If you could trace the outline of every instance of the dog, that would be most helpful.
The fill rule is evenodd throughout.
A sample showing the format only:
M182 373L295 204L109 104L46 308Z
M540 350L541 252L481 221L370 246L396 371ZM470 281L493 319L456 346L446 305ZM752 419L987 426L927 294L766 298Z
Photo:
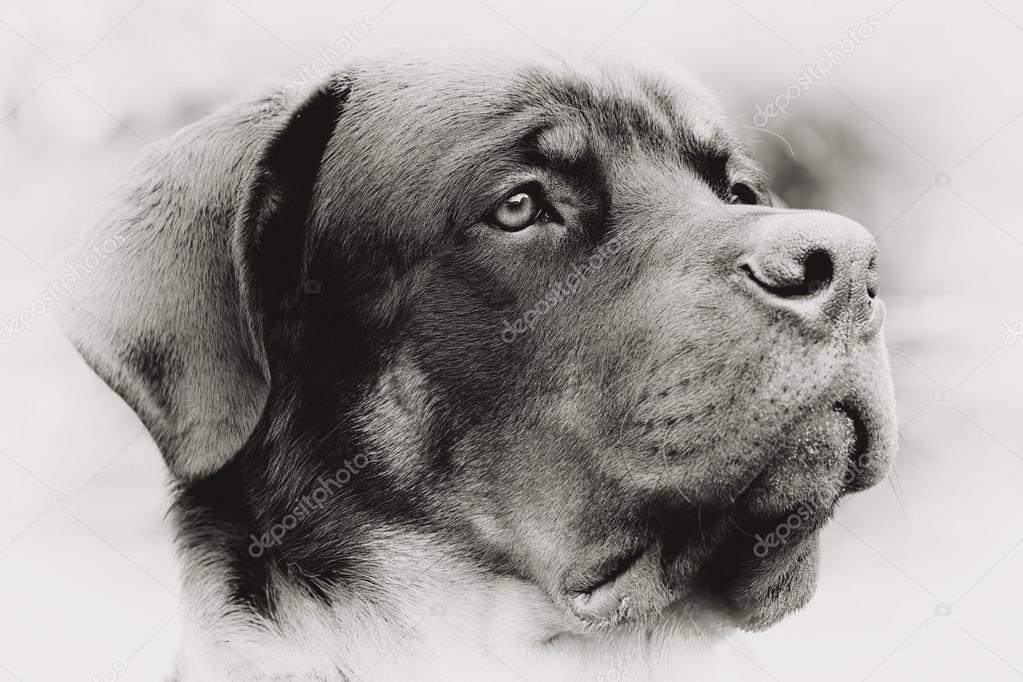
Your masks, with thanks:
M883 335L884 306L877 294L877 245L864 227L837 214L775 207L764 170L731 129L711 95L688 75L622 63L582 66L481 56L470 60L368 58L352 62L305 93L278 91L219 110L143 153L86 241L117 245L78 288L62 319L69 337L93 369L132 406L157 442L171 474L187 624L176 680L613 679L677 679L732 628L765 629L807 602L816 586L819 532L844 494L870 487L885 476L895 449L894 398Z

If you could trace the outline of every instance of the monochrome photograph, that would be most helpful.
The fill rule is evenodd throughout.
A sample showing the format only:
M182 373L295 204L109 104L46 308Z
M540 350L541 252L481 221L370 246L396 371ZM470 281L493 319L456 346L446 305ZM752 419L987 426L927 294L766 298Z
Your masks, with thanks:
M1023 142L1023 7L1007 0L682 1L229 0L10 0L0 5L0 378L0 682L269 681L871 682L1023 679L1023 585L1023 210L1017 198Z

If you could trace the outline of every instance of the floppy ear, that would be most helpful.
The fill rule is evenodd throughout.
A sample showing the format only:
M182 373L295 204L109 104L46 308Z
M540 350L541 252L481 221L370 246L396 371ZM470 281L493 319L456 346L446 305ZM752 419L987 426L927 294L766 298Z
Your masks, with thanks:
M88 237L77 261L84 267L60 318L66 333L94 370L134 408L157 442L171 471L180 478L202 477L219 469L244 445L260 418L271 386L268 358L282 335L301 288L305 223L321 160L349 90L347 81L335 78L296 104L267 99L259 109L250 103L219 111L155 147L135 165L112 207Z

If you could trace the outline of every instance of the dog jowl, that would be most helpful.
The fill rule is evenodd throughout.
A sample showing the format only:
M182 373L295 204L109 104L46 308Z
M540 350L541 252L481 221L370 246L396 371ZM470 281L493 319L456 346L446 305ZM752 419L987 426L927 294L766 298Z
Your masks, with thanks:
M89 364L133 406L160 446L172 476L190 627L179 676L199 679L211 669L245 677L250 666L328 680L438 670L458 632L476 633L487 649L549 678L620 660L636 632L656 633L666 652L714 630L767 627L809 600L817 580L817 534L843 496L882 479L894 450L895 423L873 239L860 224L827 212L773 207L764 170L728 127L712 99L689 78L617 65L583 68L482 59L458 63L371 60L350 65L301 97L275 97L224 108L158 145L137 163L88 243L123 234L123 245L78 287L64 325ZM315 492L350 460L365 463L327 496ZM670 669L671 658L647 644L644 654Z

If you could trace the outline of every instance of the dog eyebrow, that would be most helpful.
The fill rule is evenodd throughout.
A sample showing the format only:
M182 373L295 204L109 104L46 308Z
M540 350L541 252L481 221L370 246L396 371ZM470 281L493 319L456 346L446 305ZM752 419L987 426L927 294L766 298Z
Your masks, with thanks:
M536 153L552 164L567 167L574 166L583 160L588 150L589 145L578 129L570 126L560 125L555 127L544 129L534 133L532 146Z

